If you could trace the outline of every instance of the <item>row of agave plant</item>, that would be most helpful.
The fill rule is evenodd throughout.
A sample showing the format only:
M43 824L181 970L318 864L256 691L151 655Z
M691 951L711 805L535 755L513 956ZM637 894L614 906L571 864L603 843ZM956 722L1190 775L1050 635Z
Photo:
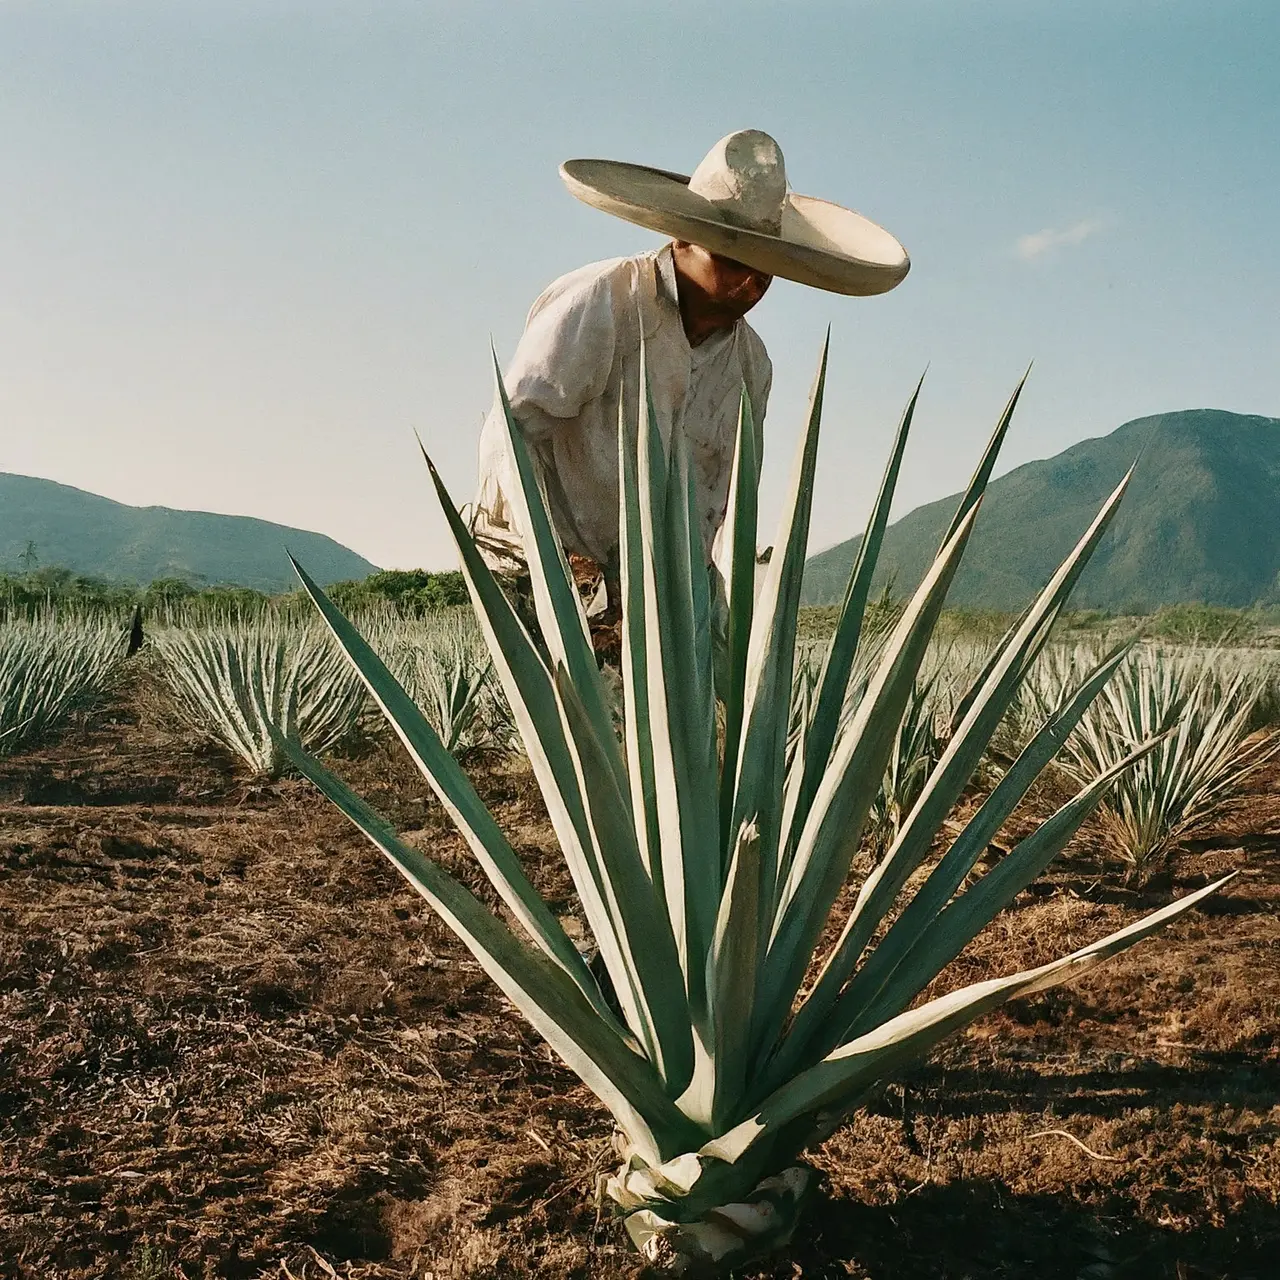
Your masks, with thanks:
M217 739L259 777L277 777L287 763L277 741L285 736L317 754L367 737L376 715L362 684L321 624L262 611L256 616L195 625L175 625L154 631L151 644L162 676L187 722ZM418 705L425 710L449 751L461 760L483 753L511 750L514 728L473 620L452 611L428 620L405 619L386 609L362 616L362 629Z
M459 937L499 988L613 1115L620 1165L605 1187L638 1247L652 1260L729 1262L788 1240L812 1178L801 1153L837 1128L871 1089L952 1033L1003 1002L1068 980L1156 931L1225 883L1225 878L1052 963L920 1001L925 989L1060 852L1113 784L1160 747L1155 736L1103 771L989 869L979 871L979 857L1129 655L1123 644L1093 663L1029 738L958 834L937 848L947 818L1041 654L1074 584L1109 526L1128 481L1122 482L1034 603L998 645L955 707L953 731L884 853L862 877L850 908L843 893L1018 397L1011 398L926 576L855 683L870 586L916 401L905 412L834 630L799 721L793 713L798 611L827 361L824 349L774 554L758 596L755 587L758 467L749 402L743 397L725 532L728 570L708 580L693 510L689 463L681 435L657 420L650 397L618 423L623 617L621 741L574 583L548 516L533 464L497 379L517 484L511 500L526 540L539 635L532 636L489 571L433 467L430 472L454 538L479 623L600 956L599 979L531 884L513 848L431 723L374 648L299 567L317 609L474 853L515 927L419 850L409 846L338 777L293 741L279 747L390 860Z
M1107 847L1127 866L1127 879L1141 879L1172 851L1178 841L1208 825L1261 768L1280 756L1280 731L1264 727L1274 663L1268 656L1261 663L1246 651L1172 650L1146 646L1130 654L1065 743L1056 767L1071 781L1083 785L1115 766L1136 741L1158 739L1153 750L1117 778L1098 813ZM1098 655L1090 646L1049 649L1033 670L1009 727L1012 734L1026 733L1046 711L1058 705Z
M1088 706L1050 768L1064 782L1084 787L1117 765L1145 741L1161 738L1150 753L1115 781L1098 805L1095 822L1108 857L1121 865L1128 881L1143 880L1188 836L1207 830L1263 767L1280 756L1280 730L1272 699L1280 674L1280 655L1269 649L1226 649L1135 644L1099 697ZM930 654L910 696L863 839L874 856L884 852L906 818L959 722L965 692L986 661L988 650L968 644L943 643ZM1106 651L1098 641L1049 644L1030 670L989 746L981 781L992 786L1042 723L1065 702ZM822 664L806 653L798 661L791 730L793 744L812 705L812 691ZM855 671L849 706L856 706L866 674Z
M189 726L222 744L254 777L273 778L288 765L274 739L280 733L319 753L361 741L379 721L363 685L317 620L288 608L192 618L179 611L148 631L145 650L134 660L160 679L169 695L169 705ZM0 620L0 756L44 740L73 714L95 706L127 668L130 628L102 613L52 613L33 619ZM427 712L451 752L460 758L515 749L514 727L474 621L457 610L442 611L434 618L406 619L387 609L362 615L361 624L407 689Z
M32 619L10 618L0 624L0 756L9 754L48 735L76 711L101 696L119 670L126 653L126 638L120 626L97 617L75 616L67 617L45 616Z
M1206 827L1280 747L1275 732L1280 655L1265 649L1205 649L1137 646L1104 692L1085 712L1053 766L1065 779L1085 786L1154 734L1176 728L1177 732L1114 784L1096 810L1104 846L1136 880L1157 867L1182 839ZM256 777L272 778L289 766L274 735L296 738L312 754L352 749L378 733L380 720L358 676L336 649L325 627L290 610L209 618L176 614L150 633L149 660L165 682L175 709L190 726L222 743ZM359 625L455 756L465 762L519 751L514 723L474 619L454 609L426 619L406 619L389 610L361 615ZM75 615L0 623L0 756L43 738L73 712L92 704L122 668L125 649L120 626L99 616ZM971 642L934 641L911 692L863 838L870 856L882 855L902 825L956 727L956 707L990 651ZM990 783L1102 653L1095 642L1070 645L1051 643L1031 670L991 743L982 772ZM811 717L826 647L809 643L797 649L787 750L793 751ZM882 599L868 613L846 699L846 715L860 700L877 654L900 610Z

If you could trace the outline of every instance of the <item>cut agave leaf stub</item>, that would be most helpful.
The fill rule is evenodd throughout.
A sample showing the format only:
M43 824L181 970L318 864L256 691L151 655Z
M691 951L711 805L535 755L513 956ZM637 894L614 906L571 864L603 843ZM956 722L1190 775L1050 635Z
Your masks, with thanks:
M1032 604L997 644L958 703L934 707L936 631L1022 387L1002 413L939 551L913 594L875 624L868 602L917 396L905 411L825 657L803 650L799 614L827 364L825 344L777 535L759 532L760 429L743 392L726 511L727 558L709 588L689 449L677 424L660 420L641 356L638 395L620 407L621 718L597 667L572 574L547 511L538 462L498 385L543 643L537 645L485 562L435 469L431 470L491 664L454 675L435 707L426 707L299 566L303 584L357 679L320 682L338 709L373 699L436 794L495 892L500 909L405 841L309 751L328 745L312 726L326 722L300 679L289 689L231 651L190 665L193 688L216 663L229 737L291 760L376 845L474 955L490 978L613 1115L622 1165L602 1186L648 1261L727 1268L787 1243L817 1177L799 1158L859 1107L869 1091L1002 1002L1078 975L1162 928L1226 883L1219 880L1033 971L992 975L917 1005L916 998L1060 851L1110 787L1172 755L1152 731L1082 781L1079 792L992 866L980 855L1126 660L1123 648L1074 673L1029 731L998 783L959 825L949 819L1044 652L1053 626L1124 497L1123 480ZM522 740L577 900L549 906L453 753L491 676ZM887 850L848 892L864 829L886 811L886 777L904 777L917 770L897 792ZM762 541L776 548L757 592L755 554ZM927 876L917 875L945 834L946 848ZM922 763L905 759L913 741L929 744Z
M696 1221L673 1220L652 1209L637 1209L626 1216L625 1225L632 1242L649 1262L678 1269L694 1262L718 1267L735 1266L785 1246L793 1237L805 1202L816 1180L812 1169L797 1164L761 1180L743 1200L718 1206Z

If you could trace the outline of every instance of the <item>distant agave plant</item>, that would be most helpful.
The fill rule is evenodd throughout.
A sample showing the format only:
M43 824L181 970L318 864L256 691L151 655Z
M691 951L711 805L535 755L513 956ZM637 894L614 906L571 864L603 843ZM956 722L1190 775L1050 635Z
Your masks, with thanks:
M77 709L97 697L109 684L126 656L124 636L116 622L86 617L48 615L34 619L10 618L0 620L0 756L6 755L52 731Z
M966 884L983 851L1124 656L1109 654L1040 729L905 903L900 892L924 860L1118 504L1123 482L1018 626L1005 637L967 700L967 708L890 848L865 879L810 988L804 982L845 883L929 642L1018 396L1011 399L930 570L897 621L853 715L842 717L871 582L916 399L907 407L813 696L813 712L786 762L798 612L826 366L825 349L775 551L758 598L754 594L758 469L750 407L743 397L728 512L724 628L715 627L684 441L658 421L648 395L636 421L619 423L625 733L619 744L583 615L526 446L499 386L518 486L512 499L527 549L543 650L531 638L488 570L432 467L476 611L612 989L613 1004L527 878L506 838L430 724L343 615L300 569L303 583L521 928L513 930L438 865L403 841L335 776L290 744L295 763L382 850L463 941L498 986L613 1114L621 1163L605 1188L647 1258L730 1263L788 1240L812 1176L799 1155L838 1127L869 1091L950 1034L1005 1001L1067 980L1152 933L1224 883L1220 881L1055 962L916 1003L918 995L1063 847L1115 778L1148 749L1144 744L1082 791L977 880ZM724 749L717 749L717 702L723 703ZM714 662L712 633L721 630L727 650Z
M464 761L477 754L505 752L511 748L513 734L509 713L495 682L492 662L470 615L459 621L447 616L392 628L385 642L375 645L398 680L432 723L450 754Z
M1155 646L1133 653L1066 742L1059 765L1075 784L1087 785L1146 740L1164 734L1156 748L1120 779L1101 805L1099 817L1113 849L1127 866L1127 880L1140 880L1169 855L1178 841L1205 827L1263 768L1280 755L1280 732L1255 732L1255 710L1266 695L1266 668L1249 662L1231 661L1222 650L1181 650ZM1046 653L1028 682L1034 699L1045 707L1068 695L1087 653L1057 649Z
M279 743L283 735L321 753L355 734L368 707L364 691L324 631L312 622L294 622L267 612L257 616L208 625L161 628L154 633L153 644L164 677L185 720L223 743L258 777L276 778L287 760Z
M878 857L888 849L917 801L945 747L936 723L936 707L938 674L934 673L915 683L891 750L884 780L869 813L867 835L873 854Z

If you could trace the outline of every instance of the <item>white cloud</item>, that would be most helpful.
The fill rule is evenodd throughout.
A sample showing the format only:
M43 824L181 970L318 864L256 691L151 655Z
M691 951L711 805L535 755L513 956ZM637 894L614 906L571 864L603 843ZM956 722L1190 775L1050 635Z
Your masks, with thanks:
M1024 261L1034 261L1060 248L1080 244L1103 228L1103 223L1097 219L1086 219L1064 228L1047 228L1020 237L1015 244L1015 254Z

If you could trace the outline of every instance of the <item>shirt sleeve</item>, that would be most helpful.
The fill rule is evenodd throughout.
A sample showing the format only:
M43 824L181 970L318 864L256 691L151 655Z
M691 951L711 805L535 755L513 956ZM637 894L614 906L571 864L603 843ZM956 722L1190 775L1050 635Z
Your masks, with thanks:
M609 272L597 268L572 273L553 283L533 304L523 334L505 378L513 413L528 438L537 441L554 430L558 421L576 417L587 404L601 396L606 389L614 361L616 334L613 292Z

